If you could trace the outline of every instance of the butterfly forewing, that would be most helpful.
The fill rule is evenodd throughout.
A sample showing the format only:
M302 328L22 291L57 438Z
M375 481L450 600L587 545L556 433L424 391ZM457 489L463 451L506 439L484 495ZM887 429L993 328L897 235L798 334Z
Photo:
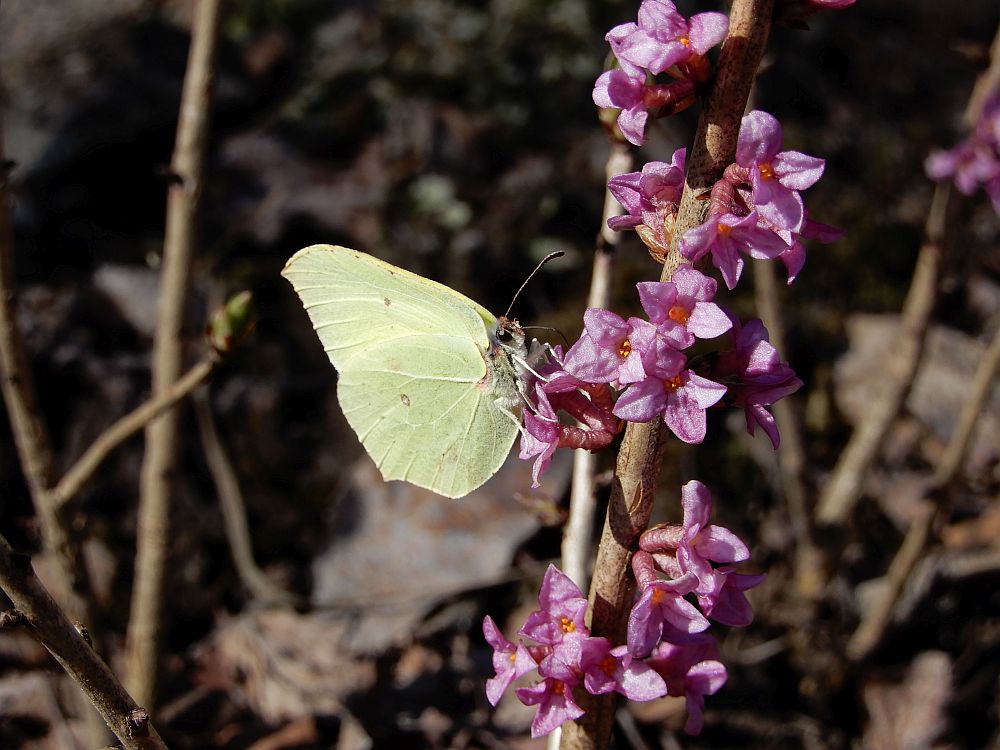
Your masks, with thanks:
M473 340L484 353L489 346L484 309L449 288L385 263L369 255L338 246L314 245L298 252L289 260L282 274L293 284L332 363L339 369L346 360L375 341L403 338L430 331L445 331Z
M506 458L518 430L510 412L496 404L517 394L516 379L507 357L490 338L496 320L488 311L451 289L347 248L315 245L294 255L283 272L300 296L327 353L339 372L338 396L346 417L386 479L402 479L451 497L459 497L478 487L497 471Z

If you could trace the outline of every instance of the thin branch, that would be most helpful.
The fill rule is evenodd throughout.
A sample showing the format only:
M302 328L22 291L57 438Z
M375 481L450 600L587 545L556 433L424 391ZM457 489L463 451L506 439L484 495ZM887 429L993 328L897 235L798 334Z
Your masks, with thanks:
M921 357L935 301L942 253L942 242L950 191L946 183L937 183L925 227L925 239L918 255L916 266L901 316L901 327L883 369L881 393L867 406L864 416L848 441L820 495L816 511L817 523L829 525L839 525L844 523L860 496L865 476L878 455L886 435L899 413L912 386Z
M199 0L192 21L191 44L182 94L176 142L170 169L179 179L169 188L159 311L154 340L151 390L155 399L169 390L181 374L181 337L194 239L194 219L201 199L212 96L213 69L220 17L220 0ZM177 453L177 409L167 411L146 427L147 448L140 479L140 498L134 586L126 642L127 685L140 701L150 706L154 699L161 629L165 573L170 539L170 500Z
M967 399L963 406L959 419L936 469L932 482L934 488L942 488L951 482L960 468L972 437L979 417L985 410L984 406L996 384L997 372L1000 365L1000 319L994 321L996 326L992 341L979 364Z
M781 437L777 453L777 461L782 491L786 502L790 525L795 543L795 562L794 571L796 588L800 594L810 599L818 597L821 586L821 555L812 538L811 520L807 502L807 493L803 476L806 458L799 420L788 398L778 400L772 407ZM779 352L787 353L785 330L774 264L769 262L754 263L753 274L756 306L769 333L770 341Z
M295 600L291 594L272 583L254 561L249 527L246 516L244 502L236 474L216 429L206 388L197 389L192 397L197 423L207 462L219 500L226 535L235 567L241 581L254 597L263 603L290 603Z
M569 512L564 531L561 551L563 571L583 591L589 584L588 565L592 548L593 526L596 509L596 496L595 479L597 467L597 456L589 451L578 449L574 451ZM613 177L631 171L634 161L630 148L623 143L612 141L605 168L605 191L603 212L595 250L587 308L607 308L610 304L614 261L620 241L620 233L612 230L607 223L609 219L622 213L624 209L607 187L607 183ZM548 750L558 750L561 743L561 727L548 736Z
M989 348L979 364L969 396L964 404L959 421L939 462L928 490L937 494L934 502L912 521L902 544L893 559L877 599L866 613L847 645L847 655L853 659L861 659L868 655L880 642L891 620L892 613L910 575L928 548L933 522L942 502L942 491L952 480L960 465L979 417L985 411L983 407L995 383L1000 360L1000 328L995 333Z
M991 45L990 54L990 66L977 79L964 114L964 120L967 127L972 128L980 117L984 107L990 95L1000 89L1000 28L999 26Z
M0 585L20 615L16 618L29 627L30 632L55 658L91 701L126 750L166 750L166 746L160 738L147 713L134 701L114 675L60 608L36 576L28 556L17 554L0 535Z
M40 416L32 374L25 348L16 320L13 257L13 236L10 215L10 200L7 169L0 176L0 381L19 459L33 502L40 529L43 549L54 553L56 564L53 577L57 598L74 619L93 625L89 604L89 584L78 546L72 536L69 525L61 515L49 492L55 476L52 448L48 432ZM2 124L0 126L0 163L4 158Z
M682 262L678 245L684 232L703 223L709 204L697 197L711 187L734 157L738 132L752 83L767 42L774 0L735 0L731 8L729 33L719 56L716 79L706 99L691 153L685 185L671 243L660 278L668 281ZM600 544L590 593L591 633L623 643L634 582L628 572L629 560L639 534L647 527L663 458L664 442L661 438L661 419L648 423L632 423L627 427L620 451L607 516ZM577 722L563 724L562 750L603 750L608 744L614 719L615 697L581 694L581 706L587 713Z
M588 586L588 562L592 548L592 534L595 511L595 496L594 479L596 471L596 455L588 451L577 449L574 453L573 477L568 518L562 544L563 571L583 590ZM605 189L604 209L593 262L591 281L587 304L588 308L607 308L610 303L613 265L621 234L610 229L607 224L608 219L621 214L623 208L609 190ZM632 168L633 158L628 145L612 142L605 169L606 182L615 176L629 172Z
M903 542L893 559L887 573L882 582L883 587L877 599L865 614L861 622L849 640L846 649L847 656L853 660L861 660L871 652L881 639L891 619L892 612L909 576L926 549L936 509L928 504L911 523Z
M914 379L934 303L949 194L947 183L938 183L925 226L925 241L921 249L902 315L902 328L885 372L885 383L882 394L866 412L865 417L856 429L837 463L817 505L817 520L822 524L842 524L859 497L864 476L877 456L882 441L902 406ZM978 119L989 92L1000 86L1000 26L992 44L990 66L978 78L965 113L970 124Z
M926 490L934 495L934 502L912 521L902 544L895 556L885 577L881 594L863 618L847 645L847 655L854 659L862 659L877 646L889 624L893 610L907 580L928 546L935 518L941 509L944 495L942 491L952 479L959 468L983 405L990 394L1000 360L1000 329L998 329L974 376L973 385L948 444ZM1000 26L993 41L990 66L978 78L966 110L967 120L971 123L978 119L988 92L1000 85ZM944 220L945 206L938 206L939 201L946 205L948 192L939 183L926 228L928 239L924 246L938 244L945 231ZM923 248L907 302L908 308L916 286L924 253ZM904 331L908 312L904 309Z
M214 351L190 369L184 376L158 397L152 398L115 422L102 432L84 453L61 478L52 493L59 508L74 497L91 477L111 452L161 414L184 398L209 377L222 361Z

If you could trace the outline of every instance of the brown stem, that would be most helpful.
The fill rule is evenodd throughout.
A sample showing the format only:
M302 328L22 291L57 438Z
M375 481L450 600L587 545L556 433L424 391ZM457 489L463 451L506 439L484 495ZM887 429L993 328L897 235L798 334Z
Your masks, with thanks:
M915 375L935 299L942 242L944 238L949 192L947 183L938 183L925 226L925 242L921 248L902 314L902 326L894 354L890 360L882 394L856 429L836 465L822 493L817 508L817 521L828 524L842 524L860 495L864 475L877 456L878 448L906 398ZM987 96L1000 83L1000 27L992 45L990 66L978 78L966 110L966 119L971 123L978 119Z
M720 52L717 76L704 105L689 161L686 184L660 280L669 280L682 261L677 242L686 230L702 224L709 205L697 197L711 187L734 157L739 128L754 77L766 45L774 0L734 0L731 11L729 34ZM627 567L637 539L648 523L664 453L661 420L628 425L618 458L607 517L601 539L590 593L591 633L622 644L634 585ZM562 750L602 750L608 746L614 719L615 697L580 694L580 705L588 712L577 722L563 724Z
M158 416L188 395L195 388L207 379L218 366L221 360L214 352L194 366L179 380L160 396L152 398L115 422L102 432L83 454L62 477L51 493L60 508L77 494L112 451Z
M10 216L10 199L6 168L0 175L0 381L19 459L33 502L40 529L43 549L53 553L56 562L53 578L57 598L73 618L92 625L88 604L89 587L79 548L50 493L55 473L50 437L38 410L33 378L26 351L17 323L15 309L15 280L13 264L13 237ZM4 160L3 133L0 129L0 162Z
M997 372L1000 365L1000 319L994 319L995 330L993 338L978 366L966 401L963 406L959 419L935 471L931 485L936 488L942 488L951 482L961 466L962 461L972 437L979 417L986 411L984 407L996 382Z
M860 660L866 657L878 643L890 622L893 609L910 574L926 550L936 509L932 506L926 506L912 521L902 544L892 560L888 571L882 582L883 587L877 599L865 614L861 622L847 643L846 654L851 660Z
M168 391L180 375L182 356L181 335L194 241L194 219L201 198L212 94L213 69L220 16L220 0L199 0L192 21L191 43L182 95L175 148L170 169L178 179L169 189L159 309L154 340L152 372L152 392L155 399ZM141 472L135 579L126 642L126 682L139 701L150 706L154 701L161 626L164 583L170 536L170 498L177 454L177 410L172 408L146 426L146 453Z
M235 568L242 583L259 602L264 604L293 603L294 597L271 582L255 562L252 549L250 532L245 510L245 505L237 477L216 429L206 386L195 391L192 398L198 428L210 473L217 492L225 530Z
M864 658L878 645L891 621L892 613L909 577L929 546L934 520L943 500L942 491L954 478L980 415L985 411L983 407L996 380L997 371L1000 366L1000 328L995 333L989 348L978 366L968 398L964 404L960 418L934 474L928 489L936 495L934 504L927 507L912 521L902 544L894 557L886 574L878 597L866 613L847 645L847 655L856 660Z
M926 489L934 495L934 503L925 509L912 521L902 544L890 564L879 596L865 615L847 645L847 655L856 660L862 659L877 646L889 624L894 607L909 577L929 545L934 521L943 499L943 488L948 485L958 470L979 416L983 412L982 405L989 396L1000 361L1000 330L996 330L989 348L978 366L971 390L945 451ZM908 312L915 317L922 301L929 317L934 288L929 286L930 279L924 279L924 290L917 289L922 263L939 262L937 248L944 235L948 190L939 183L926 227L927 238L918 258L918 264L903 313L905 332ZM1000 27L998 27L991 50L990 66L978 79L966 110L967 122L974 123L978 118L989 92L996 89L1000 80ZM929 246L935 251L930 260L924 261L924 254ZM932 299L919 300L920 293Z
M17 554L0 535L0 585L20 615L17 619L28 627L30 632L55 658L90 700L127 750L167 750L143 708L139 707L110 670L60 608L36 576L28 556Z
M885 437L903 405L912 385L922 353L935 300L942 252L942 241L950 191L946 183L937 183L925 229L926 237L918 255L916 266L901 316L901 327L883 371L881 392L868 406L862 420L854 431L821 493L816 510L816 517L819 524L834 525L843 524L859 498L867 471L875 460Z
M563 571L582 589L587 586L587 564L592 547L592 531L595 508L594 478L596 470L596 455L590 451L578 450L574 452L573 476L569 512L562 545ZM606 188L603 214L593 261L593 267L587 308L607 308L610 302L614 260L621 234L612 230L606 225L609 218L622 214L623 208ZM633 159L629 146L619 143L612 143L606 164L605 174L606 182L615 176L632 171Z
M772 407L781 437L777 453L777 460L782 492L786 503L790 525L795 543L795 563L794 572L797 591L803 596L812 600L819 595L822 584L820 553L812 538L811 520L807 502L807 493L803 476L806 458L799 421L789 398L778 400ZM773 262L754 263L753 273L756 306L769 333L770 341L780 353L787 351L779 287Z

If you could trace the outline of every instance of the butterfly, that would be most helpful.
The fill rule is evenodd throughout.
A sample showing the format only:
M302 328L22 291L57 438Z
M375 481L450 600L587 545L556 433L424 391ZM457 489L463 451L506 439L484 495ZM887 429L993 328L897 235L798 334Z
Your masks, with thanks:
M404 480L451 498L462 497L486 482L502 466L519 431L522 381L518 363L525 360L524 334L505 320L502 324L488 310L451 288L389 264L367 254L341 246L314 245L296 252L281 271L298 295L331 362L338 371L337 397L348 421L386 480Z

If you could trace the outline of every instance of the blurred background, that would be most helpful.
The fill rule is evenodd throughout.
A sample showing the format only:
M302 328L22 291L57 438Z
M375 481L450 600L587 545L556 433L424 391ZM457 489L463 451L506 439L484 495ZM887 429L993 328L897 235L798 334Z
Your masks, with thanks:
M607 0L378 1L244 0L225 9L186 347L189 365L207 351L201 334L210 309L231 292L253 290L260 323L211 380L198 413L184 403L160 687L153 720L173 748L541 748L527 736L532 712L513 701L489 708L482 682L493 674L480 623L487 612L511 634L532 608L544 566L558 557L569 482L569 455L556 462L540 490L530 490L530 465L515 458L474 496L453 502L402 484L384 485L338 410L335 375L290 287L278 274L291 253L314 242L349 245L448 284L499 314L539 258L556 249L567 253L536 277L514 311L522 322L556 327L572 341L579 333L601 213L609 142L590 97L609 50L602 37L613 25L633 20L639 3ZM877 644L857 659L845 647L924 500L920 488L942 453L1000 312L1000 221L985 195L952 199L939 298L917 383L846 523L815 534L827 565L804 572L775 460L765 437L748 438L741 413L713 412L704 447L675 446L682 476L665 475L656 518L677 519L679 482L697 477L714 492L717 520L751 542L753 569L770 575L752 597L758 619L740 633L713 625L731 674L727 687L708 700L705 732L696 739L683 736L683 700L628 706L615 737L621 748L973 748L996 746L1000 647L998 463L1000 392L985 404L976 438L945 500L940 519ZM168 181L193 3L179 0L5 0L0 8L0 74L6 159L11 159L18 312L61 472L110 424L147 398ZM786 147L827 159L826 175L805 197L811 218L846 229L844 240L813 246L800 279L780 292L789 361L807 385L790 400L802 427L809 508L882 379L934 190L922 167L928 153L964 138L963 112L1000 20L996 1L862 0L846 11L812 16L809 31L773 30L754 103L782 120ZM72 519L94 581L96 612L113 665L119 663L132 587L141 436L117 450L72 503ZM68 681L29 636L0 632L0 747L83 748ZM291 597L278 604L236 572L206 454L207 444L222 445L242 494L256 566ZM38 526L5 419L0 421L0 531L20 549L39 551ZM614 277L615 310L624 315L639 311L633 283L660 275L640 241L624 236ZM696 108L654 126L636 166L689 145L698 116ZM746 316L756 309L752 285L745 283L723 302ZM805 597L796 580L819 579L819 592ZM719 4L678 2L685 15Z

